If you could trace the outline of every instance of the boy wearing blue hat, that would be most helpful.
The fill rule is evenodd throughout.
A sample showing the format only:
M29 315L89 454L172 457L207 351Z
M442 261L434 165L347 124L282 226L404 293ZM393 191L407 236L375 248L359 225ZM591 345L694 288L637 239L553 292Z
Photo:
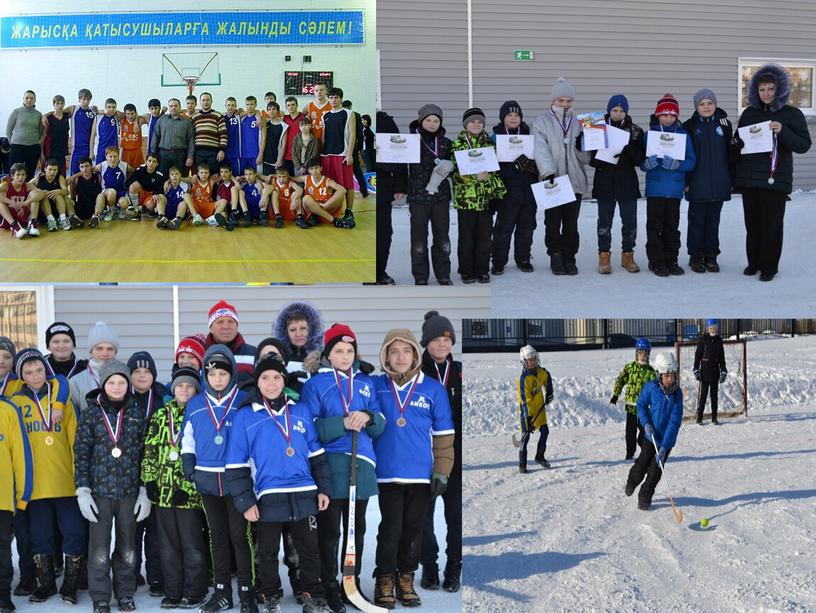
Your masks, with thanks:
M649 340L645 338L639 338L635 345L635 360L626 364L616 380L613 389L613 394L610 400L610 404L616 404L620 393L626 387L625 405L626 417L626 460L633 459L637 444L642 445L643 428L638 419L637 412L637 402L641 391L647 382L656 378L656 374L649 362L651 347Z
M707 396L710 391L712 418L712 424L718 425L717 415L718 405L718 385L726 380L727 372L722 338L718 334L718 320L709 318L706 323L707 330L699 340L696 348L694 364L694 374L699 384L697 408L697 423L703 425L703 414Z

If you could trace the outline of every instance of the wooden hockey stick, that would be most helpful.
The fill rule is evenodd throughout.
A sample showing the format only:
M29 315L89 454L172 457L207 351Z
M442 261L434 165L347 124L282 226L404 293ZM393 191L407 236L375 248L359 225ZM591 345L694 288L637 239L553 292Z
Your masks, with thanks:
M666 476L663 464L660 459L659 452L654 438L651 438L656 454L655 458L663 475L663 479L666 485L667 493L676 522L680 525L683 521L683 512L675 503L669 491L669 485Z

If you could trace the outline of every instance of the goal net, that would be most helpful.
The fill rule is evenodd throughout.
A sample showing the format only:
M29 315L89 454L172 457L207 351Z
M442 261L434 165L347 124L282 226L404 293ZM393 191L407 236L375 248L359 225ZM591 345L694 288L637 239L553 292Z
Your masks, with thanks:
M719 384L718 395L718 417L731 417L747 414L748 406L747 379L747 361L746 340L724 340L723 343L727 373L725 381ZM684 420L696 420L697 406L700 391L700 384L694 377L694 358L698 341L683 341L674 343L678 367L679 385L683 392ZM706 399L704 418L711 418L711 402L710 396Z

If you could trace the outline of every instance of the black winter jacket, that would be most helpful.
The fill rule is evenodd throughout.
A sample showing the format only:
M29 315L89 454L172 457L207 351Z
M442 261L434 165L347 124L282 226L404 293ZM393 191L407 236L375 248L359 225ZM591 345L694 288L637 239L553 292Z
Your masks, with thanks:
M711 336L706 332L698 342L695 354L694 367L695 371L700 370L703 381L712 382L718 380L721 371L726 371L726 366L722 339L719 335Z
M636 169L639 167L645 156L643 131L638 125L634 124L628 114L620 123L611 121L608 114L604 116L609 125L630 132L630 142L623 149L616 165L596 159L596 152L592 151L590 164L595 170L593 182L592 197L596 199L607 200L613 199L619 202L629 200L637 199L641 197Z
M724 110L717 108L710 118L702 118L697 111L682 125L693 142L696 158L695 169L685 174L686 186L685 198L690 202L713 202L730 200L738 150L732 143L733 135L733 128Z
M450 181L446 180L442 181L436 194L428 194L426 188L436 164L437 157L433 151L437 150L439 159L451 160L452 156L452 141L445 136L445 129L442 125L433 137L420 129L419 120L414 120L409 127L410 133L419 133L423 144L420 145L420 164L408 164L408 180L407 199L410 204L422 204L429 205L442 203L447 204L451 201Z
M462 363L454 360L448 355L448 367L450 371L448 375L447 391L451 408L453 421L455 427L454 444L454 462L451 472L451 477L457 476L461 480L462 460ZM434 361L426 349L422 356L421 371L430 377L443 383L439 378L438 374L444 377L445 373L443 369L437 370Z
M500 176L508 191L504 199L516 201L519 197L533 199L531 185L538 181L538 174L534 159L529 159L526 171L519 163L513 162L500 162ZM493 127L493 135L509 134L502 122ZM528 125L523 122L520 125L518 133L524 135L530 135L530 129Z

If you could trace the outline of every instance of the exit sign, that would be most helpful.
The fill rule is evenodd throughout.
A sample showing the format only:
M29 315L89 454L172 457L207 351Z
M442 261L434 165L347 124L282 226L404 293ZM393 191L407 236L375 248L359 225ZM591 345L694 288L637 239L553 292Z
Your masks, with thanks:
M514 50L514 61L531 61L535 59L535 50Z

